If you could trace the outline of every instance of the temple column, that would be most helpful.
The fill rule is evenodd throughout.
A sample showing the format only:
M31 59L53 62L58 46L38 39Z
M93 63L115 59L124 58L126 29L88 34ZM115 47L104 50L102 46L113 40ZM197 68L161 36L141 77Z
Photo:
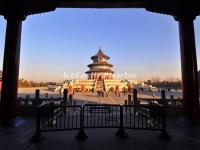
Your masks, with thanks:
M198 79L196 51L195 42L195 37L193 21L196 17L180 17L182 18L178 18L179 27L180 43L181 59L182 79L183 99L183 112L185 117L192 120L196 120L199 119L199 96Z
M0 119L1 123L9 123L16 118L16 105L18 86L19 65L20 61L20 53L21 35L22 21L23 19L16 17L5 17L7 21L6 37L5 42L4 56L3 65L2 86L1 98L0 107Z

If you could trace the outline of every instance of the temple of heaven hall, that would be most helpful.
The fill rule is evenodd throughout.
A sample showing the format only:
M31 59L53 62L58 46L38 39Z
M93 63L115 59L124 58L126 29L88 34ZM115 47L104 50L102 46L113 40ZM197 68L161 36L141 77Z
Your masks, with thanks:
M97 53L93 56L91 58L93 62L92 63L88 65L89 69L89 70L85 72L87 76L85 79L73 79L64 81L62 86L58 86L55 90L55 91L59 90L63 90L62 91L66 88L70 91L72 92L73 90L78 91L84 92L85 91L94 91L92 92L98 91L102 91L106 92L113 91L122 91L126 90L129 91L134 86L138 85L138 84L137 80L126 79L122 79L114 78L114 73L112 69L113 67L113 65L108 62L110 59L110 57L104 54L100 46L99 49Z
M91 69L85 73L88 74L88 79L99 80L109 79L113 79L113 74L114 72L110 69L114 66L113 65L108 63L108 60L111 58L103 53L101 48L99 46L99 50L96 55L92 56L91 58L93 62L93 63L88 65L88 67Z

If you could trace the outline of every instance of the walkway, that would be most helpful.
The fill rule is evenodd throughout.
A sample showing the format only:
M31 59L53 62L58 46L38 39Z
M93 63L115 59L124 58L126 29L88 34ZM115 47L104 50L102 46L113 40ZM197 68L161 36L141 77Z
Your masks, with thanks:
M168 150L179 150L177 149L186 150L200 150L200 127L190 127L189 130L184 126L181 118L177 119L172 119L174 118L168 120L168 133L174 138L170 141L163 141L157 138L160 132L155 131L131 130L125 130L128 134L128 138L121 138L114 135L117 129L90 129L86 130L88 137L85 141L80 141L75 139L77 131L68 131L48 133L42 134L47 138L39 143L32 144L29 140L33 134L34 130L34 119L28 118L22 118L27 120L26 122L20 125L15 128L4 128L0 127L0 145L1 149L6 150L56 150L92 150L130 150L141 150L145 149L150 150L161 150L159 149Z

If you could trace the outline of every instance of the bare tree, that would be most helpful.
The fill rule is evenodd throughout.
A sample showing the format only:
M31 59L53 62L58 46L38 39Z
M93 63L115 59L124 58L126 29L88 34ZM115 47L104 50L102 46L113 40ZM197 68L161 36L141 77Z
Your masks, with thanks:
M151 78L151 82L156 83L157 82L161 82L161 77L157 76L155 76Z

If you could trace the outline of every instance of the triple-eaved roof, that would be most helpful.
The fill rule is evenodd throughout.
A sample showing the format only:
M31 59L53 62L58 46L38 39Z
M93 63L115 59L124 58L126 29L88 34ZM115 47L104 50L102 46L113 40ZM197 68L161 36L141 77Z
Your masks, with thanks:
M102 72L111 73L115 73L110 69L96 68L91 68L90 70L86 72L86 74L97 73Z
M110 60L110 57L106 55L102 52L101 48L99 46L99 50L93 57L92 55L91 59L96 59L97 57L102 58L104 58L108 60L109 58Z

